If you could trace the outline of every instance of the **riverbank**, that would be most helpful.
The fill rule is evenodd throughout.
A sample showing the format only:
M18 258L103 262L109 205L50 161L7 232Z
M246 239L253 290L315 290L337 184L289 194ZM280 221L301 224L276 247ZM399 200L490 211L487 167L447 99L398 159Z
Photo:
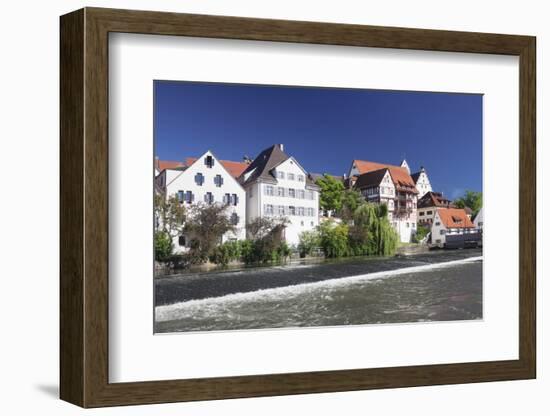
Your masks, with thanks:
M395 270L462 260L470 258L478 258L482 256L482 249L470 249L450 251L435 251L414 255L380 258L362 257L325 261L321 263L303 263L266 267L246 268L210 273L201 273L172 275L159 279L155 279L155 306L167 305L194 300L219 297L237 293L244 293L267 289L297 285L347 277Z

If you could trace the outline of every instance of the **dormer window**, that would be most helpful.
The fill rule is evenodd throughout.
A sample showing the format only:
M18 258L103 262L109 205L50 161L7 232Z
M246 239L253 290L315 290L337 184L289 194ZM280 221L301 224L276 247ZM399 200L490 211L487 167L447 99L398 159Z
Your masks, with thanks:
M208 168L212 168L214 165L214 159L213 157L209 155L210 156L206 156L204 160L205 164Z
M204 182L204 177L202 173L197 173L195 176L195 181L198 186L202 186Z
M214 177L214 182L217 187L221 187L223 184L223 177L219 174Z

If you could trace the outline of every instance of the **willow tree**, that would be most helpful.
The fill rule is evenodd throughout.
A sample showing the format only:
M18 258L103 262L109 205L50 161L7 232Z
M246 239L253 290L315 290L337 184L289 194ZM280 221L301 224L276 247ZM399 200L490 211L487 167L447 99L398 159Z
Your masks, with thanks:
M390 255L394 254L398 243L398 238L397 234L391 225L387 217L387 208L385 204L380 205L368 203L363 203L357 207L353 214L353 225L351 225L349 233L351 250L357 255Z

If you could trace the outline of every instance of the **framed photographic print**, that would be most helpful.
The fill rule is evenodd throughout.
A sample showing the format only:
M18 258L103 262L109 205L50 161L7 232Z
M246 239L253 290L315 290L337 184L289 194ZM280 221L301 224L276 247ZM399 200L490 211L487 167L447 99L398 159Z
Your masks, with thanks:
M88 8L61 17L61 398L84 407L91 407L524 379L536 377L535 291L536 198L535 185L535 37Z

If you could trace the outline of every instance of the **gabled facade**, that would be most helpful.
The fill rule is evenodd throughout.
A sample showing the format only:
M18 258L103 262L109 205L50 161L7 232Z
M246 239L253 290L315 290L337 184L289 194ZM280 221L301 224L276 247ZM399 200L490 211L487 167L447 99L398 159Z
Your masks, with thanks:
M467 236L467 234L477 234L477 230L472 222L469 218L464 209L452 208L437 208L435 214L433 223L431 229L431 243L440 247L445 247L450 239L459 236Z
M417 216L417 196L418 192L414 183L406 167L392 165L360 160L353 160L349 172L349 178L344 183L350 188L362 191L378 187L380 193L371 195L371 200L380 199L379 203L387 203L390 221L399 236L401 242L410 242L413 236L416 232ZM387 182L382 181L390 179L393 186L386 186ZM377 185L373 185L379 178L381 182ZM376 192L376 190L372 190L369 192ZM390 208L393 202L393 209ZM366 199L369 200L367 193Z
M411 177L415 183L415 185L418 191L418 198L422 198L427 192L432 192L432 187L428 176L426 171L423 166L422 166L418 172L412 174Z
M481 208L475 217L475 218L473 221L475 228L481 231L483 230L483 208Z
M289 222L285 230L285 240L290 245L298 245L300 233L315 229L319 222L319 187L315 185L298 161L284 152L283 145L276 144L262 151L249 165L238 179L246 191L246 217L248 223L259 217L286 217Z
M228 206L227 214L236 227L236 231L228 233L223 236L223 241L244 239L246 235L245 225L246 221L246 198L245 191L237 180L211 152L208 151L200 157L180 167L164 169L155 179L156 187L164 192L166 197L177 195L180 202L187 207L198 204L222 204ZM184 252L189 246L189 242L186 236L174 237L174 252Z
M437 192L429 191L420 198L419 198L417 206L418 208L418 223L424 225L431 225L434 220L437 208L455 208L454 204L448 199L444 197L441 193Z

